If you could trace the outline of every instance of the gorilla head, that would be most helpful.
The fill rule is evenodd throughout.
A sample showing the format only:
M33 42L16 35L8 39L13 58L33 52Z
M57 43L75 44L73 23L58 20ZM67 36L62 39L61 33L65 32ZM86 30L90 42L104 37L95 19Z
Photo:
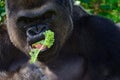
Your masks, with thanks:
M14 45L22 51L28 54L31 48L31 44L36 42L42 39L43 38L42 33L48 29L49 29L55 32L55 41L54 46L50 49L43 52L42 53L40 57L42 57L39 59L44 59L44 57L47 58L55 54L61 47L70 34L72 30L73 26L73 23L71 18L72 8L72 1L70 0L35 0L37 1L31 0L6 0L6 2L7 8L6 6L7 14L7 26L10 38Z

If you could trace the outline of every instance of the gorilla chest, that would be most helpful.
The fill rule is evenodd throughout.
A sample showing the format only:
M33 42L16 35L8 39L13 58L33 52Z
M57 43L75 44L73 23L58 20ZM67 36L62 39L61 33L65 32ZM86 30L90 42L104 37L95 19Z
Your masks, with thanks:
M53 64L48 65L48 67L46 67L44 71L46 76L47 76L48 80L78 80L82 79L83 76L85 71L84 72L85 68L84 65L84 61L81 57L81 59L75 58L74 59L70 59L64 60L65 59L61 60L57 60L52 63Z

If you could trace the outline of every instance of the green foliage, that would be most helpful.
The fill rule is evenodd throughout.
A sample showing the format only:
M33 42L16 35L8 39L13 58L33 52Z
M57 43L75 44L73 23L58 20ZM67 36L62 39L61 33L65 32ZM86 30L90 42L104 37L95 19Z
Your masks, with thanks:
M5 4L5 0L0 0L0 23L4 21L6 13L5 15L5 6L4 8Z
M103 16L108 18L114 21L115 22L120 22L120 0L77 0L75 1L80 1L80 5L81 5L86 9L87 9L88 12L92 14Z

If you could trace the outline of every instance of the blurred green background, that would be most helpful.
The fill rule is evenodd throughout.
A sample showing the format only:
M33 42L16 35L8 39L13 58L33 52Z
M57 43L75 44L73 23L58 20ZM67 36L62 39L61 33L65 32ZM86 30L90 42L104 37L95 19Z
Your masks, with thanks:
M5 0L0 0L0 23L2 23L4 21L5 17L5 6L4 8L5 4Z
M106 17L112 20L117 23L118 22L120 22L120 0L75 0L75 4L78 5L82 5L89 13L102 16ZM4 9L5 4L4 0L0 0L0 23L2 23L4 21L5 17L5 7Z
M76 0L76 4L78 5L82 5L89 13L93 14L98 15L109 18L110 19L117 23L118 22L120 22L120 0Z

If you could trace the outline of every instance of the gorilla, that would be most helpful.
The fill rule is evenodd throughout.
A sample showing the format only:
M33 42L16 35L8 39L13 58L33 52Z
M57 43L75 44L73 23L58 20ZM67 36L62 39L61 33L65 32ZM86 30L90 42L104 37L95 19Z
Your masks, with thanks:
M12 78L11 76L11 80L30 80L29 78L31 78L31 80L63 80L120 80L120 68L119 70L120 64L120 32L118 27L111 20L101 17L95 15L91 15L86 12L82 7L74 5L74 1L72 0L17 0L6 0L7 23L7 31L10 38L10 42L9 40L8 43L13 43L7 46L11 48L7 49L5 41L6 37L4 40L0 39L1 40L1 44L5 47L4 49L0 48L2 52L0 53L1 67L0 66L1 71L5 71L14 73L18 75L19 76L21 76L20 71L24 69L25 70L27 69L26 68L20 66L26 65L27 66L24 66L29 68L28 72L32 73L25 79L23 75L22 76L24 78L18 77L14 79L14 75ZM38 61L40 62L39 67L37 67L37 65L30 64L28 63L29 57L29 53L31 49L31 45L36 42L43 39L42 33L47 30L49 29L55 32L55 42L53 46L49 49L47 49L41 52L38 57ZM43 72L46 78L44 79L39 74ZM31 75L39 75L37 78L30 76ZM32 69L31 65L38 68ZM7 33L3 31L5 35ZM29 72L33 70L33 73ZM39 71L37 73L36 69ZM4 66L6 67L2 67L2 65ZM9 55L10 52L11 55ZM3 80L5 80L4 77ZM21 73L24 74L26 73Z

